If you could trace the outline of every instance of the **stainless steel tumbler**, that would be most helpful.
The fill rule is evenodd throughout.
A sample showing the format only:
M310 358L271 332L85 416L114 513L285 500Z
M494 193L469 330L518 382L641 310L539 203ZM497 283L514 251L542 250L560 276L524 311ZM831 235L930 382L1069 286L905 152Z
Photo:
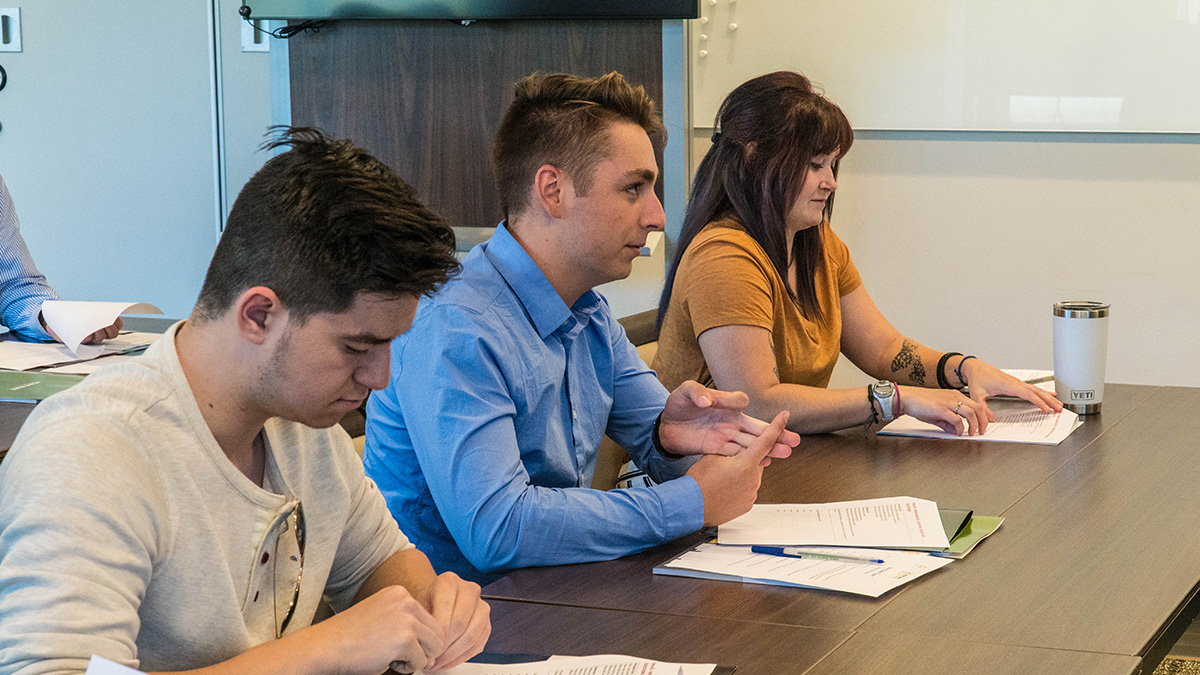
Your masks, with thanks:
M1109 304L1095 301L1067 301L1054 304L1053 338L1055 386L1057 395L1066 408L1080 414L1092 414L1100 411L1104 389L1107 352Z

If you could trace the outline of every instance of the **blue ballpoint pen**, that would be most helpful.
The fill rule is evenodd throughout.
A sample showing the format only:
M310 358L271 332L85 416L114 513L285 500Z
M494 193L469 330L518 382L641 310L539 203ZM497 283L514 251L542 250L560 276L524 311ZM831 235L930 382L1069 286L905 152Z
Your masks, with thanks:
M847 562L882 564L886 562L882 559L855 555L851 554L841 555L823 554L810 552L794 547L752 545L751 552L788 557Z

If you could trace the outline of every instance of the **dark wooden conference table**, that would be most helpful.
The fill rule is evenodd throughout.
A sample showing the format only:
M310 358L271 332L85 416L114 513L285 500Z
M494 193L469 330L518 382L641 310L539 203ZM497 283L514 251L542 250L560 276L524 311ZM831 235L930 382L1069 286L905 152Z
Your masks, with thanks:
M494 607L490 651L524 653L628 653L651 658L736 665L739 675L786 673L832 674L969 673L1151 673L1200 608L1200 389L1108 384L1101 414L1084 417L1085 423L1058 446L885 437L854 430L805 438L794 455L765 469L760 503L808 503L906 495L935 500L939 505L1005 517L1002 528L967 557L876 599L824 591L652 575L652 567L704 539L699 533L616 561L518 570L483 589Z

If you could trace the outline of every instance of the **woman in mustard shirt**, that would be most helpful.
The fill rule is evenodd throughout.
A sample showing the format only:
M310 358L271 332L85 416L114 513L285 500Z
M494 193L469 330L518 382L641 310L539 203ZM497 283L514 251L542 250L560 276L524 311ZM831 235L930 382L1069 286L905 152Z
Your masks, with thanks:
M820 433L909 414L952 433L982 433L994 416L985 399L1002 393L1027 399L1045 411L1062 410L1054 395L1010 376L972 356L934 350L900 334L873 304L845 245L830 227L838 164L854 142L852 128L840 108L815 91L800 73L780 71L752 79L731 92L720 108L712 144L697 172L679 246L669 269L659 309L659 347L653 366L668 389L689 378L722 390L741 390L751 397L750 414L767 420L783 408L791 411L790 429L804 433ZM827 389L839 352L879 382L864 388ZM958 390L969 385L970 399Z

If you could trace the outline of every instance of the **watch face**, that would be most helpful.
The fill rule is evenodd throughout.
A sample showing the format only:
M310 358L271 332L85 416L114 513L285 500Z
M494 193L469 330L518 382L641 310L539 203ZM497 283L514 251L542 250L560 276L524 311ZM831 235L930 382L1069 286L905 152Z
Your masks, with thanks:
M874 398L878 401L882 414L882 421L887 422L891 422L895 416L894 412L895 398L895 385L889 381L880 381L872 385L872 391Z

